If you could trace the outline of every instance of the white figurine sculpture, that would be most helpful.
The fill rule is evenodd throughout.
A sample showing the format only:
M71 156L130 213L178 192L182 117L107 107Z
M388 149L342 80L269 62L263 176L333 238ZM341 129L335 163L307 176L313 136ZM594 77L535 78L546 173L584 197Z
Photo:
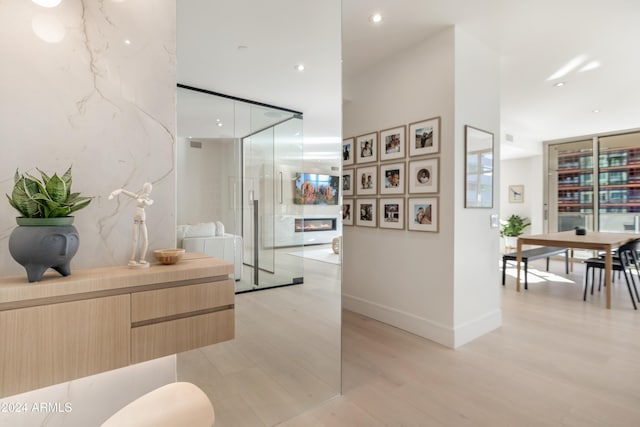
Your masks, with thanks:
M145 259L146 254L148 247L148 234L145 219L145 207L153 205L153 200L149 198L152 189L152 183L144 182L142 192L137 194L124 189L113 190L109 196L110 200L121 193L136 200L136 208L134 216L134 224L132 248L131 258L128 264L130 267L141 268L145 268L150 265ZM140 238L141 236L140 253L136 260L136 258Z

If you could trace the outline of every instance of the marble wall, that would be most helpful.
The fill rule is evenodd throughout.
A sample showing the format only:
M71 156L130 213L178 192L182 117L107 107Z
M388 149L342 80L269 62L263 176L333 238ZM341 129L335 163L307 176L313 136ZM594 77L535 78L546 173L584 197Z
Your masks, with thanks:
M80 250L72 262L72 269L127 263L130 253L134 204L132 199L107 200L110 191L122 186L137 193L147 181L153 184L154 205L146 209L150 249L146 259L151 259L151 249L174 246L176 198L175 169L175 57L176 10L174 0L63 0L57 7L44 8L29 0L0 0L0 59L0 138L2 150L0 157L0 192L11 194L15 169L37 173L36 167L50 173L63 173L69 165L73 166L73 190L95 198L90 206L76 213L75 225L80 234ZM175 355L165 359L131 367L1 400L0 404L18 402L71 403L72 411L51 407L41 413L29 408L29 414L1 414L0 425L25 426L78 426L97 425L130 400L158 386L175 380ZM18 214L6 203L0 203L0 275L24 274L24 270L10 256L6 245Z
M121 196L119 200L107 200L110 191L122 186L137 193L147 181L154 185L152 197L156 204L146 210L150 249L146 257L151 260L151 249L174 246L175 202L175 2L170 0L63 0L57 7L45 8L26 0L0 0L0 27L4 33L0 41L0 105L2 153L0 157L0 191L11 194L15 170L36 172L36 167L50 173L63 173L69 165L73 165L73 190L95 197L90 206L76 213L75 225L80 234L80 250L72 262L72 268L126 264L130 254L134 205L131 199ZM7 240L15 224L17 213L6 203L0 203L0 275L23 273L22 267L13 261L7 249Z

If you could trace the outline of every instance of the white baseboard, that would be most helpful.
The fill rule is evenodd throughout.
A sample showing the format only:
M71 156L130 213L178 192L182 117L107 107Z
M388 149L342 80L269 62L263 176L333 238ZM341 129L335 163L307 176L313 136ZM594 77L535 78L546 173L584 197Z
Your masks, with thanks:
M502 311L498 309L479 318L454 328L449 327L415 315L398 310L394 308L349 295L342 294L342 308L364 315L407 331L450 348L457 348L501 326L502 322Z
M453 329L421 317L386 306L343 293L342 298L342 306L343 308L372 318L407 331L450 348L454 348L455 340Z
M454 328L455 334L455 349L477 338L498 328L502 325L502 313L501 309L497 309L477 319L472 320Z

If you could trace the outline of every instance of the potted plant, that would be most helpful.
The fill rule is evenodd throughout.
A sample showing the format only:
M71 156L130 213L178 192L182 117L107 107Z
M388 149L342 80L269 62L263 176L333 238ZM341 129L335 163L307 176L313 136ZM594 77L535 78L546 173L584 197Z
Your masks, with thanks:
M505 246L508 247L515 248L517 243L517 237L523 234L524 229L530 225L530 223L528 219L515 214L512 214L506 221L502 221L502 226L500 232L500 236L505 238Z
M9 249L12 257L26 269L29 282L39 281L46 270L51 267L64 276L70 275L70 261L77 251L79 244L78 232L72 224L74 218L70 214L89 205L91 198L82 196L78 193L71 193L72 176L71 167L60 177L56 174L50 176L38 169L41 179L27 173L21 174L16 170L12 195L6 195L10 205L22 215L16 218L18 226L12 231L9 241Z

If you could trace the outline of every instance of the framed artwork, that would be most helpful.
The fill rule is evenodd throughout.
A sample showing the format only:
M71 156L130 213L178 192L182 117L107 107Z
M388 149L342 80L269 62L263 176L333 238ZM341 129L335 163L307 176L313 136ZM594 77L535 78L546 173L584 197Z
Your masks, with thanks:
M355 139L353 138L348 138L343 140L342 145L342 162L343 166L354 165L354 157L355 151L354 153Z
M407 181L409 186L409 193L437 193L439 190L439 158L431 158L433 159L428 159L413 161L409 161L409 169Z
M342 175L342 196L354 196L354 184L355 186L354 177L354 169L344 169Z
M377 200L373 198L370 199L357 199L356 203L357 203L356 209L357 213L356 220L356 226L376 227L377 209Z
M379 228L400 229L404 229L404 198L381 198L379 201Z
M356 142L355 147L357 150L356 163L363 163L376 162L378 158L378 154L377 150L378 144L378 132L374 132L356 137Z
M354 213L353 204L353 199L343 199L342 210L341 209L342 217L342 225L353 226L353 211Z
M404 158L405 156L405 141L406 127L405 125L380 131L380 160L383 161Z
M414 231L438 232L439 228L439 201L438 197L428 197L424 198L408 198L407 219L408 229Z
M419 156L439 153L440 149L440 135L439 131L440 127L440 117L436 117L409 124L409 130L408 143L410 156Z
M524 185L509 185L509 203L523 203L524 201Z
M405 163L394 163L392 164L384 164L380 166L380 194L405 194Z
M370 166L368 167L357 168L354 185L356 185L356 195L377 195L377 166Z

